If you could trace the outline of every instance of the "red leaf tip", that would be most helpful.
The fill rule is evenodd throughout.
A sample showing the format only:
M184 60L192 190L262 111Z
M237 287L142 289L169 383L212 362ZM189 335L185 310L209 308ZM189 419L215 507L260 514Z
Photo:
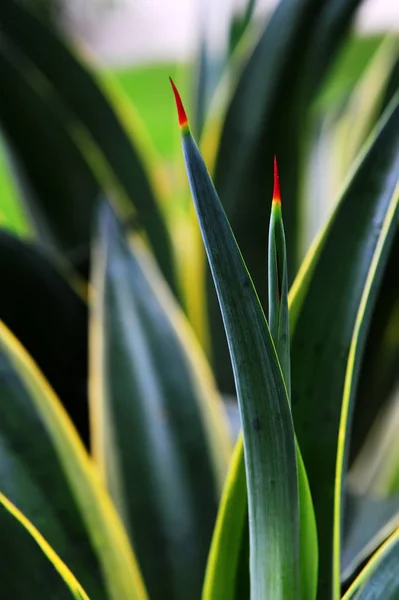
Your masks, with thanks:
M273 203L281 204L280 188L278 168L276 156L274 156L274 182L273 199Z
M181 129L188 127L188 119L179 93L171 77L169 77L170 82L172 87L175 98L178 115L179 124Z

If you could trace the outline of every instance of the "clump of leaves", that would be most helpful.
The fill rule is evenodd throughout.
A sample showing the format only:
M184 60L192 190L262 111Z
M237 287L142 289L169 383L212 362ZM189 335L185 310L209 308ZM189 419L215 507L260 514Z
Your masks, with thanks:
M222 314L232 362L243 431L243 445L239 440L223 504L213 542L205 589L205 597L224 597L228 569L220 568L222 562L231 563L231 538L239 545L246 539L242 531L233 536L231 528L246 528L245 513L236 497L245 498L236 488L246 484L249 532L249 588L246 594L252 598L315 598L317 592L318 558L324 551L323 544L318 548L313 506L306 473L295 437L295 429L290 411L291 389L287 262L277 163L274 158L274 189L269 234L268 276L269 302L269 324L267 323L247 269L202 157L192 136L180 97L172 81L182 135L183 150L192 194ZM385 210L380 215L384 238L369 255L370 264L352 333L350 354L345 374L341 420L335 445L336 453L335 496L320 517L324 526L330 514L331 547L324 550L331 558L331 590L335 598L340 592L340 540L343 522L342 505L344 459L349 408L360 358L359 342L373 298L373 287L376 283L378 266L384 263L397 226L399 200L397 183L390 179L385 200ZM328 246L328 237L339 219L339 212L347 210L351 197L350 193L343 199L324 234L324 247L320 239L310 256L320 264ZM294 288L296 295L306 293L306 288L316 275L310 262ZM361 574L348 591L347 598L356 595L365 575ZM381 593L391 598L392 578L387 577L382 585ZM238 584L233 573L234 582L227 583L228 597L234 597L233 588ZM305 311L312 300L311 296L301 300L300 313ZM396 553L399 530L390 541ZM383 560L378 551L370 564ZM246 478L236 472L242 469L245 462ZM299 314L295 316L294 327L298 327ZM242 555L239 550L235 556L242 561ZM291 297L291 310L296 304ZM359 277L359 272L353 272L353 277Z
M23 4L10 0L0 3L0 118L36 240L28 241L0 231L0 533L0 597L111 600L152 599L255 600L396 599L399 591L395 568L399 554L398 508L395 481L399 463L395 444L371 444L383 454L385 499L354 489L347 481L348 470L395 384L397 344L390 334L397 325L399 105L393 71L374 123L357 122L356 132L371 131L343 187L333 212L296 273L300 235L299 164L304 146L300 132L307 108L358 3L282 1L245 62L222 119L203 122L206 106L197 106L197 128L203 132L201 148L218 147L211 156L218 195L193 136L179 95L174 85L186 169L232 360L225 359L209 291L212 359L221 380L233 372L242 426L234 451L221 396L203 349L207 339L202 311L207 274L201 270L201 248L188 210L190 248L174 241L175 230L163 213L164 194L149 173L157 169L140 148L141 136L130 139L131 115L118 94L82 64L67 45ZM250 1L238 28L232 32L231 52L240 58L254 4ZM352 469L350 480L370 480L368 455ZM268 197L272 190L273 150L278 154L281 182L274 162L274 185L267 246Z

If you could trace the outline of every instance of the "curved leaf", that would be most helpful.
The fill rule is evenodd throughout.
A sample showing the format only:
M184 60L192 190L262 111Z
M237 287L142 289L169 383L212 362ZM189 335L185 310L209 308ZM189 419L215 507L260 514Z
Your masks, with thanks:
M2 90L0 96L0 120L19 166L23 182L26 183L24 197L25 207L39 236L40 243L64 253L73 264L84 270L88 257L88 241L90 232L92 208L100 191L99 184L71 135L69 128L70 120L57 100L46 100L40 92L40 88L32 75L29 78L27 59L3 40L0 45L0 77L2 84ZM40 140L40 151L38 151L38 140Z
M108 486L132 539L151 598L176 598L199 597L220 494L230 454L227 424L223 420L222 406L202 355L185 321L149 255L136 239L129 248L109 207L103 204L100 211L94 258L92 317L91 322L91 402L93 425L94 450Z
M291 339L292 399L294 418L300 444L304 457L316 513L320 552L320 576L318 596L321 600L332 596L332 557L334 496L332 492L334 485L338 434L347 355L360 300L379 239L384 243L384 253L388 253L394 231L393 206L396 201L394 195L399 159L397 131L399 111L397 103L392 105L362 156L329 223L308 254L290 292L289 298ZM384 231L380 238L382 224L387 215L391 223L389 236ZM325 294L327 284L329 289L340 290L335 294ZM232 564L231 576L235 578L235 570ZM377 277L375 281L376 291L380 282ZM230 494L239 494L238 490L232 489ZM380 277L385 269L382 261ZM362 210L358 211L360 197ZM236 521L237 528L243 526Z
M390 203L387 208L386 214L381 223L381 232L372 257L360 300L350 346L342 400L341 420L339 425L337 455L335 486L334 561L335 586L338 594L340 583L340 565L342 525L341 514L341 501L343 494L343 486L349 446L347 439L347 434L349 422L349 410L355 399L357 381L359 376L368 327L371 319L371 312L374 307L378 288L381 283L381 272L386 264L389 251L397 225L399 214L399 184L397 184ZM399 167L399 151L398 153L397 167Z
M349 472L347 482L349 489L358 494L373 494L379 497L387 497L399 493L399 438L397 434L399 427L399 383L387 399L375 419L369 434L363 444L362 448ZM377 405L386 398L377 399ZM381 396L385 388L382 387ZM371 400L375 399L371 394ZM394 335L390 336L395 339Z
M397 529L375 554L366 565L341 600L397 600L399 593L399 579L397 575L397 566L399 562L399 529Z
M367 437L376 418L389 399L399 382L399 337L393 333L399 330L399 279L397 275L399 256L399 222L398 224L376 303L373 318L368 335L363 359L354 409L352 433L350 443L350 455L349 459L351 463L356 459Z
M64 562L70 567L91 597L100 600L145 600L146 594L128 540L114 509L105 491L100 485L97 472L56 396L28 354L4 324L0 322L0 365L1 369L0 388L0 489L26 516L42 534Z
M0 561L1 593L3 597L16 598L46 598L51 592L51 598L55 600L70 600L74 598L78 600L90 600L80 584L39 532L26 518L4 495L0 493L0 529L2 534L3 542L0 546Z
M298 267L300 234L299 175L305 152L304 135L309 107L321 81L337 52L360 0L281 0L268 21L257 45L242 71L224 121L214 176L215 184L262 302L266 302L266 288L265 284L266 262L264 225L268 220L268 199L272 191L272 173L264 166L272 163L273 155L278 155L284 200L284 217L287 245L288 277L292 282ZM208 283L210 326L213 336L213 354L218 382L223 392L231 392L233 386L216 298L209 279Z
M345 177L348 169L380 116L379 112L382 105L390 74L399 51L399 41L396 35L386 36L367 67L358 80L345 105L345 109L341 106L339 112L343 113L339 120L336 135L338 139L338 146L334 152L339 166L337 177L341 180Z
M87 445L89 440L88 419L87 379L87 306L81 295L73 288L57 265L48 260L43 252L31 243L22 241L4 231L0 231L0 278L2 289L0 296L0 318L14 333L35 360L66 408Z
M9 152L7 150L4 138L0 132L0 222L2 227L22 236L29 236L29 226L27 217L22 208L17 187L11 173Z
M288 278L285 235L282 214L278 170L276 157L274 157L274 188L269 229L269 244L268 263L269 325L287 390L289 402L291 402L290 346L288 299Z
M146 231L155 255L168 282L176 292L177 286L170 237L142 163L126 129L128 108L124 106L120 116L107 97L107 93L93 75L78 59L62 40L23 5L13 0L8 0L0 4L0 19L3 33L23 52L53 87L55 92L92 136L131 202L137 212L138 219Z
M399 525L399 496L388 498L376 498L360 495L349 494L346 500L343 530L343 539L341 559L341 580L346 581L360 565Z
M299 504L295 441L288 401L283 378L267 323L249 275L201 155L190 132L186 116L176 89L174 87L182 135L183 149L190 186L225 325L236 384L243 430L248 499L249 520L251 597L258 599L269 598L280 599L299 598Z

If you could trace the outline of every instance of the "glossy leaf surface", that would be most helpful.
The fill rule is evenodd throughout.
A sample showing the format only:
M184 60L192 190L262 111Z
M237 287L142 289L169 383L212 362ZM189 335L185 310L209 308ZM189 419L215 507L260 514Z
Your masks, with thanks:
M81 436L87 444L89 440L88 419L87 379L87 306L78 289L78 282L74 288L68 279L69 273L62 271L59 265L49 260L44 252L30 242L25 242L4 231L0 231L0 279L2 287L0 298L0 318L14 333L35 360L61 400L75 424Z
M199 598L220 493L230 454L230 444L221 402L204 359L190 329L145 247L136 238L129 246L114 215L104 204L99 215L94 257L93 287L94 291L91 309L91 401L94 449L109 489L129 532L141 566L151 598Z
M0 361L1 365L0 414L0 488L13 504L24 513L73 572L89 595L100 600L144 600L146 596L139 572L125 533L105 490L100 484L98 474L59 401L31 358L2 322L0 328Z
M0 5L1 34L13 44L12 54L18 49L34 66L40 77L45 79L51 96L60 98L66 113L84 127L101 150L109 166L137 214L140 225L145 229L161 268L170 285L176 290L176 276L174 269L170 236L155 198L154 193L138 152L128 132L132 125L129 115L128 105L114 106L104 86L78 58L62 39L42 22L25 6L13 0L7 0ZM14 94L4 81L2 95ZM53 226L63 226L62 218L55 216ZM64 146L57 144L56 156ZM89 231L84 238L88 249ZM67 170L69 177L76 176L74 172ZM69 202L65 207L72 210Z

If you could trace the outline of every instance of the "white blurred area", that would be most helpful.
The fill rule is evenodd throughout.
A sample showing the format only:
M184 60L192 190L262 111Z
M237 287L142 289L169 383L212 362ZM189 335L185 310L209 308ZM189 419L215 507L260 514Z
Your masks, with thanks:
M198 33L200 26L206 33L207 39L215 53L225 47L231 14L240 10L245 2L238 0L68 0L63 7L63 20L70 34L77 34L87 45L100 62L115 65L149 62L183 61L192 58L197 51L199 38ZM365 0L358 12L356 27L367 33L399 30L399 0ZM278 0L256 0L256 12L261 19L271 10Z

